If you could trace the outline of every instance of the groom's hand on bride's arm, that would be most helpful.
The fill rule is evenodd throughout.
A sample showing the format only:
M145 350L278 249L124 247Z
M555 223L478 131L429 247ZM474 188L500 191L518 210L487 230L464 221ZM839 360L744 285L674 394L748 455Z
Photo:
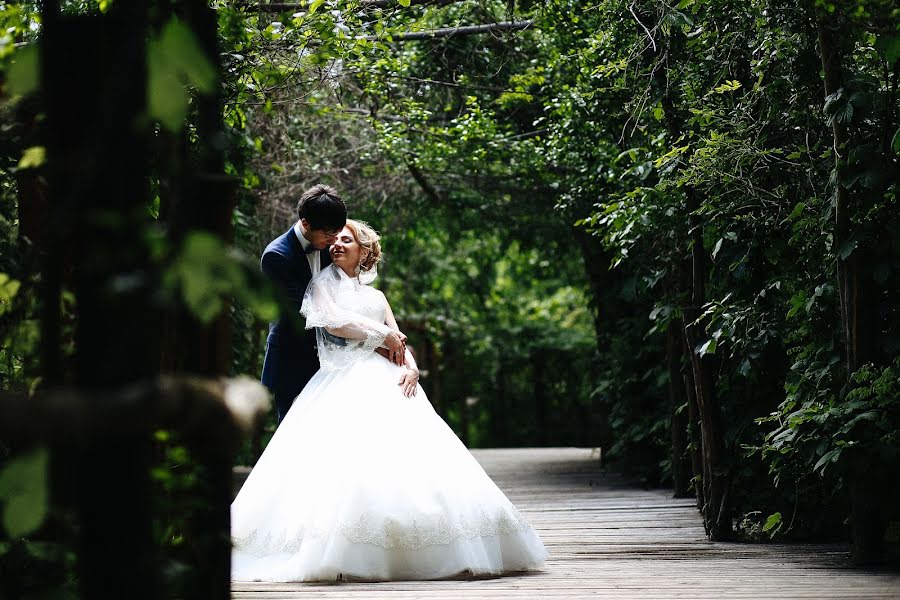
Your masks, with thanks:
M391 362L400 366L404 364L407 336L401 332L397 331L393 331L385 340L383 346L374 350L380 355ZM397 346L391 347L392 339L390 339L395 337L400 340L401 345L396 352Z
M388 349L381 347L375 349L375 352L383 357L387 360L394 363L394 364L398 364L402 366L402 362L398 363L396 358L392 359L392 355Z

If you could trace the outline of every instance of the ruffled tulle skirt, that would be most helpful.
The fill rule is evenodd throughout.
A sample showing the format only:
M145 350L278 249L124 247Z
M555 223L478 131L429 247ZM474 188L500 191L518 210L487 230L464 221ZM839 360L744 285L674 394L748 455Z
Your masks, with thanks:
M341 371L318 372L296 400L232 505L232 579L240 581L290 581L436 579L467 572L482 575L538 569L547 556L541 539L432 408L420 386L415 397L406 399L397 385L403 370L375 354Z

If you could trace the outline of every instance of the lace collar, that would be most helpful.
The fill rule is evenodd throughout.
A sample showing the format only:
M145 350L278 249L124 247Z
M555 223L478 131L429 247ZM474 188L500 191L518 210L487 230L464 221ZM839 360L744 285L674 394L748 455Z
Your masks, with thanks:
M377 268L374 268L369 271L361 271L357 276L353 277L348 276L345 271L336 265L332 264L331 266L338 274L339 286L352 285L354 290L359 290L361 287L370 285L377 276Z

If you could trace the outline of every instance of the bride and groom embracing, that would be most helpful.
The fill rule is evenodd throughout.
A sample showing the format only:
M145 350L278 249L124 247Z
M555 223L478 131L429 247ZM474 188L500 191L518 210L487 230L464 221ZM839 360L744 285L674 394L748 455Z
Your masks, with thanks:
M299 219L291 229L268 245L262 257L262 270L284 291L305 319L306 331L294 330L294 319L284 318L271 325L261 381L273 392L280 424L232 505L232 579L240 581L298 581L438 579L465 573L484 575L538 569L547 555L539 537L430 405L418 382L418 370L384 294L371 286L382 254L378 234L364 222L347 219L345 203L332 188L320 184L305 192L298 203Z

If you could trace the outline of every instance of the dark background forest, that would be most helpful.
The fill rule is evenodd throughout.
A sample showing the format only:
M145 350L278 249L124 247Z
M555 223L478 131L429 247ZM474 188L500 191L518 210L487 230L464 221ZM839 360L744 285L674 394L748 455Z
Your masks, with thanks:
M275 428L273 411L245 429L222 407L229 378L260 375L267 323L283 305L257 267L262 248L294 222L296 199L312 183L328 183L346 198L351 214L379 229L386 258L376 284L388 297L422 367L422 383L436 409L470 447L573 446L601 447L604 465L645 486L669 486L677 496L695 496L710 539L848 541L858 564L897 561L900 550L900 221L900 10L892 0L609 0L583 1L366 0L283 3L176 0L0 2L0 375L2 379L0 596L88 597L100 562L115 559L95 551L129 515L138 567L168 594L205 596L227 565L203 562L206 547L228 552L213 532L227 526L227 490L231 464L251 464Z

